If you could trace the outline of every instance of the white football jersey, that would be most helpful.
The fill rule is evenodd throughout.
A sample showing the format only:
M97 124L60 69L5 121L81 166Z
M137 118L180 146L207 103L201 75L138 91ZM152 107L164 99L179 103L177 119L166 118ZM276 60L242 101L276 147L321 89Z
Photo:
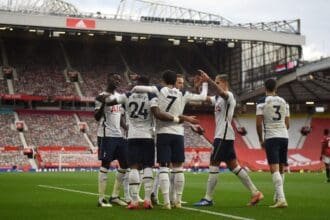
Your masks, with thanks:
M122 137L122 135L120 123L122 110L122 106L119 104L120 105L109 106L105 106L104 109L104 113L99 123L97 134L97 136L102 137ZM116 92L105 99L107 100L111 100L120 95ZM95 103L95 110L97 110L101 108L102 103L96 100Z
M128 123L128 139L135 138L153 138L154 132L154 119L151 113L150 108L152 100L156 98L156 94L146 93L126 93L128 94L123 94L116 97L117 102L122 104L125 106Z
M167 112L173 116L177 116L182 115L185 105L190 101L202 101L206 100L207 90L207 84L204 84L201 94L194 94L189 92L181 91L176 88L163 87L149 86L151 87L141 86L135 86L137 87L132 89L134 90L132 91L142 89L139 91L143 91L154 93L157 95L157 99L155 99L155 102L152 102L151 107L158 106L162 112ZM156 124L156 128L157 134L166 133L164 134L169 134L184 135L184 129L183 125L175 122L168 122L157 120Z
M215 107L214 111L215 117L215 123L216 127L215 132L215 138L217 138L225 140L235 140L235 134L234 130L232 126L232 120L236 104L236 101L233 95L230 91L227 91L228 96L227 100L224 99L220 96L212 96L211 99L212 105L216 106Z
M264 137L265 139L274 138L288 138L288 131L286 127L285 121L285 117L289 117L290 115L289 110L289 106L284 99L278 96L266 96L258 101L256 109L256 115L263 115L264 131Z

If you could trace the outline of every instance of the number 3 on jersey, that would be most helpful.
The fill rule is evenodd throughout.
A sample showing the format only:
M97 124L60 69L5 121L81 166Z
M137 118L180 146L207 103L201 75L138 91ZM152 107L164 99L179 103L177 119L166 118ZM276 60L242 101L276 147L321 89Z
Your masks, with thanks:
M273 120L276 121L281 120L281 113L279 111L281 107L280 105L274 105L273 108L275 109L275 113L277 117L273 117Z
M168 112L173 104L177 98L178 97L172 96L167 96L168 99L170 99L170 101L165 111Z

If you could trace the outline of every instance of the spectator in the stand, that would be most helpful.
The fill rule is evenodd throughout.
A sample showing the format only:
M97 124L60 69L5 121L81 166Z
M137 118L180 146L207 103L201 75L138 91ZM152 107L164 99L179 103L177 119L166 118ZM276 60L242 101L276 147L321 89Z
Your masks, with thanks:
M323 139L321 143L322 145L321 158L320 158L324 163L326 170L326 174L327 182L330 182L330 140L329 129L324 129L324 135Z

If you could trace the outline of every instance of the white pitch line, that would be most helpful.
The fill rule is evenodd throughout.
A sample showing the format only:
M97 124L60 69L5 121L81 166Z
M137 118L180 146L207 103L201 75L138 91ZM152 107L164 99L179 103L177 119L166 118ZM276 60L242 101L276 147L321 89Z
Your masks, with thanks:
M93 195L97 196L100 194L83 191L70 189L60 187L56 187L48 185L38 185L38 187L46 188L50 189L54 189L64 191L73 192L82 194Z
M182 209L193 211L209 214L214 215L225 217L233 219L242 220L253 220L255 219L248 218L237 216L232 215L223 213L217 212L206 210L198 209L187 207L182 207Z
M206 210L198 209L187 207L182 207L182 209L199 212L208 214L213 215L225 217L233 219L242 220L253 220L255 219L241 217L239 216L232 215L223 213ZM82 194L98 196L100 194L89 192L83 191L71 189L66 188L58 187L47 185L38 185L38 187L46 188L51 189L59 190L64 191L78 193ZM107 197L109 197L108 195Z

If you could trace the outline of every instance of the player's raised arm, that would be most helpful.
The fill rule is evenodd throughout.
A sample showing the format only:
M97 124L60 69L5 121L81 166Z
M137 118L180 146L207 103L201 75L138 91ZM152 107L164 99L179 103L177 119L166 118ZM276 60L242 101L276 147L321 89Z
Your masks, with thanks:
M131 91L133 93L153 93L157 95L158 95L159 91L159 89L155 86L147 86L137 85L139 86L134 86Z
M202 90L200 94L189 93L185 93L188 95L185 95L186 98L188 102L191 101L206 101L207 99L208 87L208 83L204 82L202 84Z
M226 75L217 75L216 80L214 81L209 77L207 73L206 74L203 70L199 70L203 79L208 82L211 86L213 86L217 89L218 95L225 99L228 99L229 96L227 90L228 92L228 82L226 78Z

